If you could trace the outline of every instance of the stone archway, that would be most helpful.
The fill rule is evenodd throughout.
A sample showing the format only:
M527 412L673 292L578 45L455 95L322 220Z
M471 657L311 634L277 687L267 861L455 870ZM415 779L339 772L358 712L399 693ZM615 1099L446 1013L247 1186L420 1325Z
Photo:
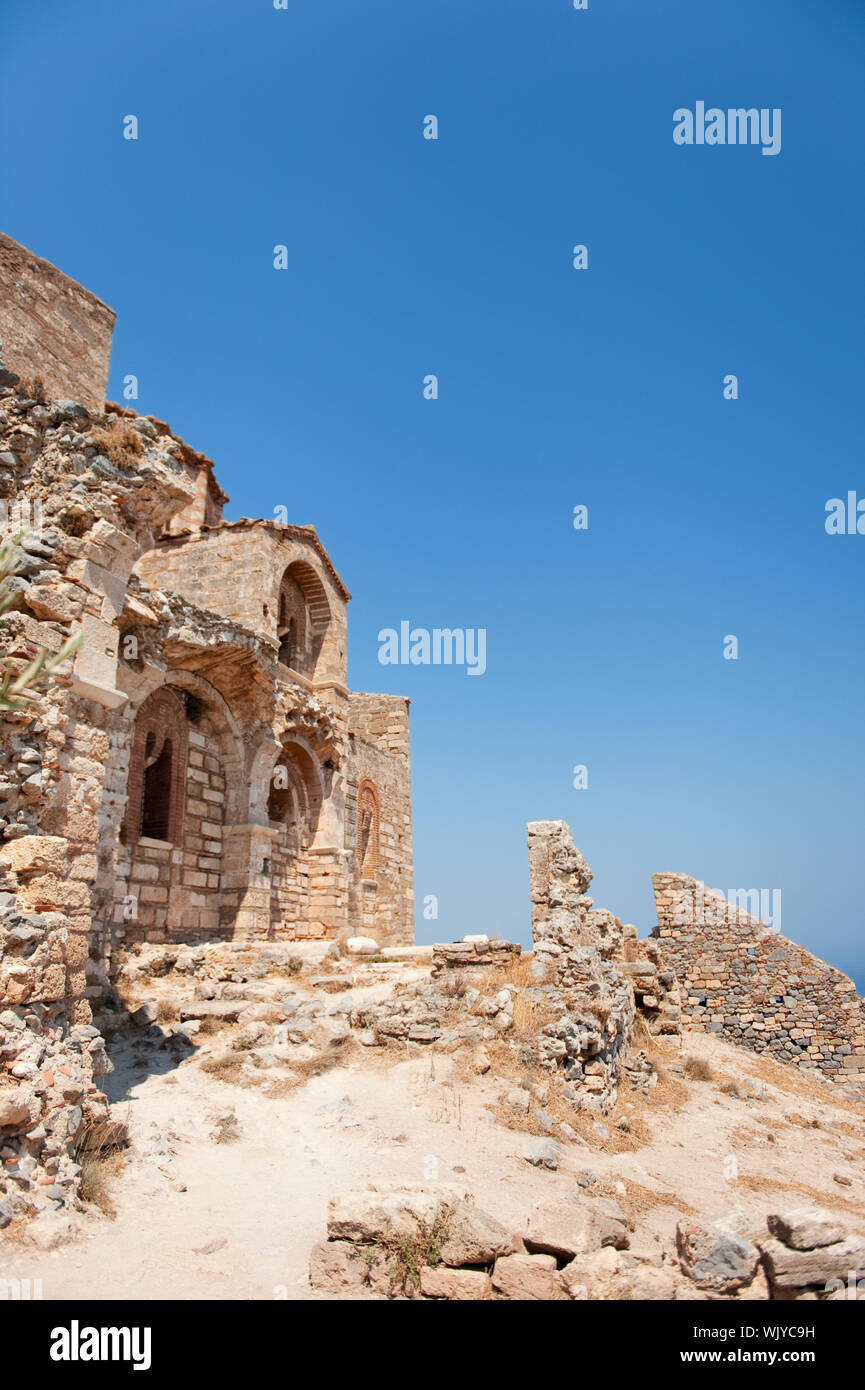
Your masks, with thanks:
M240 897L226 888L226 847L231 827L247 814L242 774L244 746L235 720L221 693L193 671L172 671L164 684L148 695L137 712L132 739L125 832L123 935L133 939L201 939L231 930Z
M320 767L312 752L300 742L288 741L283 746L271 769L267 806L268 824L271 835L270 859L267 868L270 880L270 936L278 940L309 934L312 868L310 853L317 840L324 797Z

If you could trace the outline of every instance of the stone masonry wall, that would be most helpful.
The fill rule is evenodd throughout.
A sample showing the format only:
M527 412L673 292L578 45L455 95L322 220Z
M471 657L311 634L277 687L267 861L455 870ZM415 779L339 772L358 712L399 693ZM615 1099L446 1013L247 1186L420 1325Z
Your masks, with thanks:
M659 921L652 934L661 940L665 965L676 972L680 985L682 1016L694 1026L726 1035L734 1042L758 1052L768 1052L780 1060L818 1068L828 1075L840 1077L865 1072L865 1001L858 997L853 980L779 934L759 919L745 913L727 898L686 875L659 874L652 876Z
M592 899L585 895L593 874L573 843L568 825L562 821L531 822L528 827L532 928L536 969L545 967L564 1006L560 1018L543 1028L545 1056L559 1063L583 1104L605 1111L615 1104L620 1071L626 1063L635 1019L634 992L623 968L623 925L610 912L594 909Z
M363 932L390 945L411 944L414 938L411 809L408 701L402 697L359 693L349 696L349 718L352 735L347 795L345 841L349 856L349 919L361 922ZM373 784L379 807L374 875L362 877L358 848L358 788L365 783Z
M310 593L310 608L329 615L324 632L317 634L321 643L309 681L316 687L330 683L344 685L346 676L346 603L349 596L325 557L313 528L284 526L277 523L243 521L223 524L194 536L163 538L156 549L140 558L135 570L150 587L173 590L198 606L224 615L258 633L264 634L277 646L280 578L289 565L299 562L308 567L312 586L319 591Z
M8 369L30 380L41 378L50 397L55 400L71 399L99 412L104 408L115 313L94 295L8 237L0 233L0 342Z

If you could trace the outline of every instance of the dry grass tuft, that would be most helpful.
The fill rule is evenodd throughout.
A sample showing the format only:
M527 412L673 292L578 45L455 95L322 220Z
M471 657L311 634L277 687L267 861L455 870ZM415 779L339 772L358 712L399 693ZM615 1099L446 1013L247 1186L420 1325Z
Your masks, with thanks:
M806 1184L794 1181L788 1182L756 1175L740 1175L737 1181L748 1190L759 1194L794 1193L804 1197L815 1206L843 1211L855 1215L861 1220L865 1215L865 1204L841 1196L826 1190L818 1190Z
M143 452L143 442L137 432L126 424L115 424L108 427L97 427L90 431L89 439L101 454L108 458L115 467L122 468L134 467L139 455Z
M548 1003L530 999L523 993L518 993L513 996L513 1021L512 1036L519 1040L535 1039L545 1026L560 1016Z
M352 1050L346 1046L346 1040L334 1040L328 1044L326 1049L312 1058L305 1060L300 1060L292 1063L292 1069L301 1078L305 1080L320 1075L329 1070L345 1063L347 1054Z
M176 1002L168 999L163 999L158 1002L156 1013L156 1018L157 1022L162 1023L174 1022L178 1020L179 1014L179 1010Z
M707 1082L715 1079L715 1075L710 1063L706 1059L691 1055L685 1059L684 1068L685 1074L692 1080Z
M216 1056L208 1057L201 1060L200 1065L202 1071L218 1080L229 1083L240 1084L246 1063L242 1057L233 1051Z
M215 1035L225 1030L228 1026L224 1020L213 1016L205 1016L200 1022L200 1026L196 1033L196 1037L206 1035Z
M229 1144L238 1142L241 1138L241 1133L235 1115L231 1114L220 1117L217 1121L216 1128L211 1136L216 1144Z
M112 1179L118 1176L123 1164L122 1156L118 1153L95 1152L84 1156L79 1177L79 1196L84 1203L95 1206L106 1216L112 1219L116 1216L116 1209L112 1200L110 1188Z

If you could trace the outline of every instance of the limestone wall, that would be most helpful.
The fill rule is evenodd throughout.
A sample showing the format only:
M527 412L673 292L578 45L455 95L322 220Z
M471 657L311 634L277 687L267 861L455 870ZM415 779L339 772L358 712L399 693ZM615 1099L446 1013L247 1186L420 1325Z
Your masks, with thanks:
M349 719L351 734L345 825L345 843L349 856L349 917L362 934L369 934L382 945L410 944L414 938L414 917L408 701L403 697L354 693L349 698ZM375 807L374 843L365 850L359 838L358 798L364 806Z
M865 1001L858 997L852 980L712 890L686 875L660 874L652 876L659 921L652 934L660 939L665 964L676 972L680 985L682 1015L693 1025L728 1036L732 1041L758 1052L767 1051L780 1060L814 1066L832 1076L865 1072Z
M634 993L623 967L623 925L610 912L593 908L593 900L585 894L593 875L579 850L574 846L568 826L561 820L529 823L528 836L534 960L539 976L545 969L554 988L549 1001L561 1010L560 1017L543 1028L545 1057L561 1066L583 1102L605 1111L615 1103L620 1072L627 1059L635 1017Z
M29 381L40 377L51 400L71 399L99 412L104 408L115 313L93 294L7 236L0 234L0 342L7 367Z

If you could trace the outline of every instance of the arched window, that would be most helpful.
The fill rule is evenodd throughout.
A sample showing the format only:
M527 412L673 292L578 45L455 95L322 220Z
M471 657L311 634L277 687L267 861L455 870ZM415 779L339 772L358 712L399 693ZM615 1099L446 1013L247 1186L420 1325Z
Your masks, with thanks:
M267 808L268 819L271 825L282 825L295 837L299 846L306 848L314 839L320 814L322 797L320 782L315 762L308 752L295 743L288 743L272 769Z
M149 696L142 705L136 718L132 741L125 826L127 843L134 844L141 836L179 844L182 834L183 804L186 770L187 728L184 708L176 694L168 688L162 688Z
M358 844L358 857L361 879L375 881L378 863L380 814L378 795L373 783L366 778L360 784L358 790L357 836Z
M277 612L278 616L276 633L280 664L306 677L314 676L331 618L328 597L320 576L306 561L295 561L286 568L279 583Z

